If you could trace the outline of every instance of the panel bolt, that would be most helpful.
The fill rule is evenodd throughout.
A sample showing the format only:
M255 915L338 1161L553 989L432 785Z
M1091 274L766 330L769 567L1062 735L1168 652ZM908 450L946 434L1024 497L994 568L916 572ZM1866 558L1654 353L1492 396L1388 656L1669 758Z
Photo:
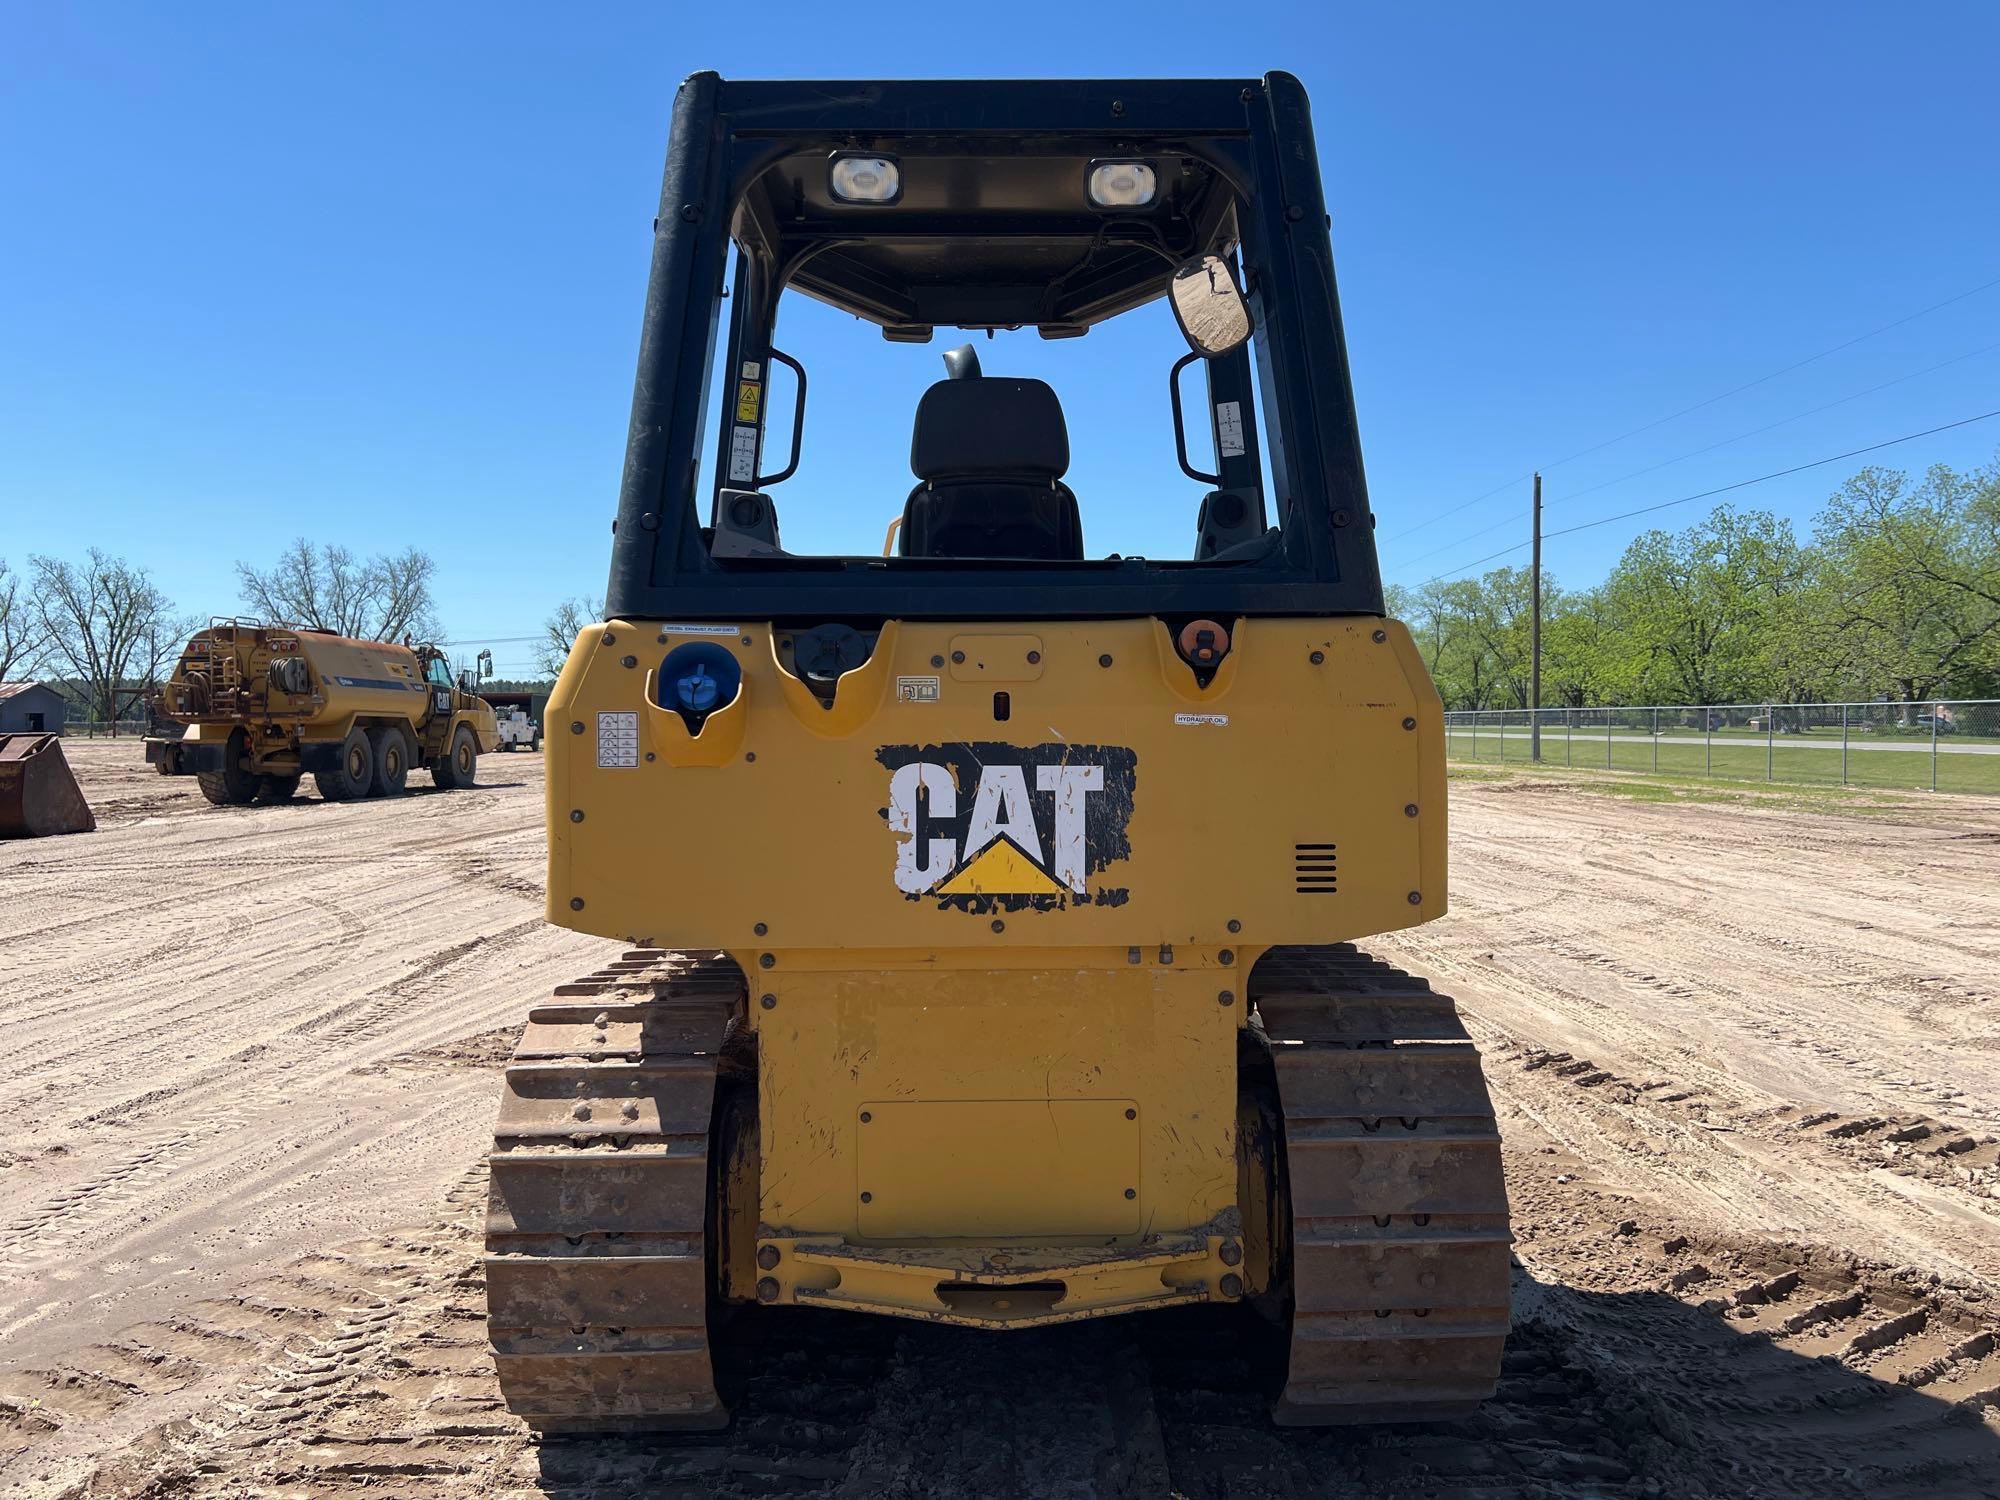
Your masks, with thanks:
M585 724L581 721L573 721L570 727L572 733L580 735L585 731Z
M584 821L585 815L581 809L573 809L569 815L571 823L580 823Z
M1230 1298L1241 1297L1243 1290L1243 1284L1241 1278L1233 1273L1223 1275L1220 1282L1220 1289L1223 1295Z
M621 665L628 669L636 667L637 659L635 655L627 655L621 658Z
M1412 803L1405 806L1404 811L1406 816L1412 818L1418 817L1419 809L1416 804Z
M1350 524L1351 517L1348 511L1341 509L1333 512L1332 520L1335 527L1345 527Z
M746 763L754 763L757 757L755 752L746 752L745 757Z
M616 637L613 632L606 631L601 639L604 645L609 645L615 643Z
M1378 644L1385 643L1387 639L1387 634L1385 630L1379 629L1372 632L1371 638L1373 642Z
M1234 950L1225 948L1219 951L1218 957L1220 964L1227 965L1233 964L1235 957Z
M777 1301L780 1293L779 1285L774 1278L766 1277L760 1279L757 1284L757 1294L759 1302L768 1303L773 1303Z
M760 1269L767 1270L775 1270L780 1260L780 1253L776 1246L767 1244L759 1248L757 1255L757 1263Z
M940 654L933 654L930 658L930 665L934 668L941 668L944 664L944 657Z
M1041 653L1037 650L1031 650L1026 654L1026 659L1029 664L1038 664L1041 660Z
M865 1110L860 1112L859 1119L863 1124L872 1122L872 1112Z
M645 760L650 763L656 761L656 753L648 751L645 755Z
M1233 934L1241 932L1241 922L1237 919L1230 919L1227 923L1227 930Z
M1315 650L1310 653L1309 661L1315 666L1323 664L1325 659L1323 650Z
M570 902L570 906L573 911L580 911L584 909L585 903L582 897L573 897Z
M745 646L749 646L753 644L752 637L745 635L741 637L741 644Z
M965 653L961 650L954 650L951 654L951 659L954 664L962 664L965 660Z
M1232 1006L1235 998L1233 991L1227 990L1221 990L1217 996L1218 1004L1224 1007Z
M1128 1120L1136 1120L1137 1116L1137 1112L1135 1108L1127 1108L1125 1111L1125 1118Z
M1294 204L1287 207L1285 211L1285 217L1290 222L1299 222L1304 216L1304 211L1301 206Z
M777 999L774 994L766 993L760 997L760 1003L761 1007L767 1010L774 1009L777 1003Z
M1219 1249L1219 1257L1224 1265L1232 1267L1239 1265L1242 1259L1242 1248L1240 1244L1231 1240L1223 1243Z
M680 216L684 222L692 223L697 221L701 215L701 210L698 205L691 203L680 206Z
M1417 891L1410 891L1407 898L1410 905L1420 905L1422 901L1421 893Z
M1005 924L1003 920L999 919L994 919L991 924L992 930L996 933L1004 932Z
M775 966L775 958L773 954L767 952L760 955L759 960L760 966L767 969Z
M573 1106L571 1113L574 1119L581 1121L588 1121L591 1117L591 1110L588 1104L580 1102Z
M860 1201L864 1204L872 1203L872 1193L864 1190L860 1195Z
M1099 655L1098 662L1101 668L1108 668L1112 666L1113 662L1113 657L1108 653Z
M637 1120L639 1113L639 1108L636 1103L627 1101L621 1108L621 1113L624 1119L630 1121Z
M1414 717L1405 717L1402 722L1402 726L1405 731L1413 731L1416 727L1416 721Z
M1128 1200L1136 1199L1137 1193L1135 1188L1127 1188L1124 1191L1124 1197Z
M753 931L756 936L765 936L768 932L768 926L765 922L759 921L754 926Z

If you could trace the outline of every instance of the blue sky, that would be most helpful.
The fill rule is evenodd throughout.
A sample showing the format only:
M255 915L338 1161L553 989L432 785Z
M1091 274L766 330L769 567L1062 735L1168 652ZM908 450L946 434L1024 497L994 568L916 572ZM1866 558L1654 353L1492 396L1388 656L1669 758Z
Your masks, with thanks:
M448 634L466 642L529 634L559 598L602 590L668 109L679 77L700 67L742 76L1176 76L1296 71L1312 93L1386 576L1412 584L1507 545L1534 467L1547 468L1549 526L1572 524L2000 407L2000 284L1585 457L1564 458L2000 277L2000 197L1992 192L2000 9L1982 4L898 7L608 5L61 6L0 1L0 557L104 547L144 563L186 611L234 608L236 559L266 560L292 536L434 552ZM1163 306L1053 349L1017 337L981 347L989 370L1047 374L1065 397L1091 549L1185 553L1197 495L1165 454L1164 369L1179 347ZM944 345L893 349L846 317L789 303L780 336L814 373L804 468L780 493L788 542L873 548L907 488L908 416ZM1980 464L2000 449L2000 419L1889 450L1877 462ZM1566 583L1601 577L1640 521L1553 542L1548 563ZM1853 463L1746 490L1735 499L1807 519ZM1685 525L1707 502L1657 518Z

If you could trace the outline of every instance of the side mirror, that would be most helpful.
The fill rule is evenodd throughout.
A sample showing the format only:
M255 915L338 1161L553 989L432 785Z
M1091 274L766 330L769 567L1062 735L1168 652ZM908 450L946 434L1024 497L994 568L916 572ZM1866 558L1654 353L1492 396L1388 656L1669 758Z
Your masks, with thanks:
M1176 270L1170 288L1170 300L1179 326L1194 353L1207 359L1223 355L1243 344L1251 334L1250 314L1228 261L1211 252L1188 260Z

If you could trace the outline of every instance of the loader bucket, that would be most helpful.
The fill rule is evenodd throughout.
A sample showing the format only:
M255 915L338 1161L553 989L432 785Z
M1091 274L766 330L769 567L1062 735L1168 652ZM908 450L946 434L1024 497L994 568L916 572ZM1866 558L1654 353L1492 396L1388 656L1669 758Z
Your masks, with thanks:
M94 817L68 765L58 737L52 734L0 734L0 839L31 837L94 831Z

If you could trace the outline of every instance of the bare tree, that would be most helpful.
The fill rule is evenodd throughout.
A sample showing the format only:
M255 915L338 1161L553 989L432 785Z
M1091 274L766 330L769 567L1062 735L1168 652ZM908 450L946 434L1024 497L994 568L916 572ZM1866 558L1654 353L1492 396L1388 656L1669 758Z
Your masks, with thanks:
M162 662L176 649L182 624L170 616L170 603L142 569L93 548L82 566L37 554L31 560L36 575L32 611L52 662L82 695L91 720L116 721L120 687L151 684Z
M578 635L585 625L602 618L602 602L588 597L564 600L544 622L544 636L536 648L537 661L545 676L552 678L560 675Z
M22 598L20 592L21 578L9 569L4 560L0 560L0 682L12 680L17 666L24 677L32 673L42 644L41 630L35 615L32 598Z
M431 583L437 565L429 555L413 547L397 555L378 555L362 561L348 548L332 544L318 546L300 537L265 571L243 562L236 564L241 589L250 609L264 619L361 639L396 640L407 634L427 636L437 633Z

